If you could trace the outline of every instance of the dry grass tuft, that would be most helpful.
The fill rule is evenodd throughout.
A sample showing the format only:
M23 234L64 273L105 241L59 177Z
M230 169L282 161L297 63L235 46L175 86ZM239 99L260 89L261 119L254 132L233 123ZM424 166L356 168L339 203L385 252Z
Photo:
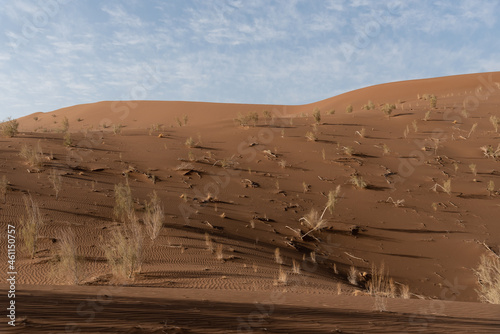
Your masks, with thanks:
M59 244L59 249L58 258L59 260L57 268L57 278L62 279L71 284L80 284L82 280L83 276L83 269L80 265L79 260L77 253L77 248L75 242L75 235L72 229L68 229L62 232Z
M154 241L159 235L162 227L165 220L163 208L162 208L160 199L154 190L150 197L150 201L145 201L145 209L144 222L146 231L151 240Z
M359 189L365 189L367 186L367 184L361 176L356 174L353 174L350 179L349 182Z
M21 216L19 221L20 225L20 237L23 243L22 248L29 254L32 259L35 257L37 249L37 242L40 229L43 225L43 219L38 206L31 196L24 196L25 211L24 215Z
M500 304L500 257L493 255L482 255L478 267L474 272L478 280L479 288L475 291L478 293L479 299L482 303Z
M19 124L17 120L7 119L7 120L0 124L0 132L3 136L8 137L13 137L18 134L18 128Z
M308 131L305 136L306 137L308 141L317 141L318 138L317 137L315 133L311 131Z
M132 196L130 187L128 183L124 185L120 183L114 187L115 200L114 213L115 218L125 223L132 219L135 215Z
M276 263L281 264L283 264L283 260L281 256L280 249L278 248L276 248L274 254L274 258Z
M62 188L62 178L60 174L54 169L53 168L50 172L49 177L48 177L52 184L56 196L56 200L58 200L59 196L59 193Z
M32 147L27 145L23 145L21 148L19 155L32 167L37 168L41 168L43 165L42 161L43 159L43 153L39 141L36 146L37 147Z

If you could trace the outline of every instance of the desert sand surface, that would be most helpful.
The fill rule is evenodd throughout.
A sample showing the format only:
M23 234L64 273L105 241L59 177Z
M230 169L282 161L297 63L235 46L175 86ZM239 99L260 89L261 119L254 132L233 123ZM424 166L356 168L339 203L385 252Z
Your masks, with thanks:
M0 202L0 223L4 232L26 214L25 199L38 205L42 221L33 258L23 248L19 234L16 249L17 319L15 328L2 323L2 332L27 333L407 333L421 332L494 333L500 331L500 306L479 302L478 279L474 272L482 255L497 258L500 253L500 150L500 136L491 119L500 118L500 72L493 72L390 83L360 89L311 104L295 106L152 101L97 102L19 118L19 133L12 138L0 137L0 176L9 181L4 203ZM140 267L129 277L117 277L106 255L113 235L130 227L128 221L114 214L118 184L130 187L135 223L144 234ZM164 219L156 240L145 233L148 204L154 190L161 205ZM64 232L72 231L78 273L62 262L61 247ZM370 291L376 271L382 267L389 291ZM2 232L0 272L8 273L6 233ZM323 215L322 226L308 226L312 209ZM39 160L34 163L19 154L34 149ZM395 104L389 115L383 111L387 104ZM56 197L54 174L61 183ZM9 303L3 292L1 305ZM312 115L319 110L320 120Z

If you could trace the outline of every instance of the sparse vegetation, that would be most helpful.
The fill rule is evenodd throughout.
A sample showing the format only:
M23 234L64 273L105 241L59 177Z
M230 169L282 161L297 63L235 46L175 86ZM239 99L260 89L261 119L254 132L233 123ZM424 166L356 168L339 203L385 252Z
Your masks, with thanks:
M154 190L150 197L150 201L147 201L144 203L145 207L144 223L146 231L151 240L154 241L159 235L162 227L165 220L163 208L162 208L160 199Z
M383 155L390 154L391 151L389 147L384 143L382 147L383 151Z
M500 259L498 256L491 254L493 255L482 255L478 267L474 272L478 280L479 288L475 291L478 293L479 299L482 303L500 304Z
M59 246L57 270L57 275L59 279L62 279L71 284L80 284L83 277L83 269L79 262L79 258L77 254L77 248L75 242L75 235L72 229L68 229L62 232L61 237L59 241Z
M187 138L185 142L185 146L189 148L194 148L196 146L194 141L192 137L188 137L190 138Z
M0 194L3 199L3 203L6 203L6 199L7 193L10 187L9 188L9 183L6 176L4 174L0 180Z
M358 284L358 270L353 266L351 266L347 277L350 284L357 286Z
M489 157L496 159L494 158L500 157L500 145L499 143L496 149L495 149L490 145L480 147L486 157L491 158Z
M236 123L240 126L247 126L251 124L254 126L256 126L258 122L259 117L257 112L251 112L247 115L244 115L240 113L239 112L237 118L234 119Z
M313 115L314 121L315 119L316 124L320 124L321 120L321 114L319 109L317 108L315 108L312 115Z
M13 137L17 135L18 134L18 130L19 124L17 120L8 118L7 120L0 124L0 131L4 137Z
M467 138L471 138L470 137L475 131L478 125L478 123L474 123L471 128L467 137Z
M60 131L63 133L67 133L69 129L69 121L67 117L65 116L62 121L62 127Z
M115 200L114 213L115 218L125 223L129 221L129 220L133 220L133 216L135 215L134 210L133 201L130 187L127 182L125 185L120 183L114 187Z
M283 260L281 256L280 249L278 248L276 248L274 254L274 258L276 263L281 264L283 264Z
M27 161L28 165L35 168L41 168L43 165L42 161L43 159L43 153L39 141L36 146L37 147L32 147L25 144L21 148L19 155Z
M382 108L382 110L386 116L390 118L391 115L393 110L396 109L396 106L393 104L386 103Z
M315 133L311 131L308 131L305 136L306 137L308 141L317 141L318 138L317 137Z
M500 123L500 117L499 119L496 115L492 115L489 119L493 126L495 130L495 132L498 132L498 130Z
M424 121L428 121L430 119L431 113L432 111L430 110L426 112L423 119Z
M363 106L362 109L368 110L372 110L375 109L375 104L370 100L369 99L368 103Z
M493 180L490 180L488 183L487 187L487 191L488 191L490 196L492 196L495 192L495 184Z
M114 135L118 135L121 134L123 126L124 125L118 124L113 124L113 133Z
M352 105L348 105L346 108L346 113L350 114L351 113L353 112L353 107Z
M23 242L22 247L28 254L32 259L35 257L37 249L37 244L39 232L43 224L43 219L38 206L31 196L24 196L25 213L19 218L20 228L20 232L19 234L22 241Z
M51 181L53 189L54 189L57 201L59 198L59 193L62 188L62 179L61 175L54 169L51 169L49 176L49 180Z
M469 168L475 177L477 174L477 169L476 164L471 164L470 163Z
M352 156L354 153L354 149L350 146L345 146L347 147L343 147L342 149L345 155L346 154L348 156Z
M436 108L437 106L437 99L436 95L431 95L429 99L430 107L432 108Z
M63 138L63 145L67 147L69 147L73 146L73 143L70 132L66 132Z
M361 176L357 174L353 174L350 179L349 182L355 186L359 189L365 189L367 186L367 184Z
M334 115L336 111L334 110L336 109L331 109L326 113L329 115Z
M448 179L441 185L437 183L430 189L434 190L436 193L438 187L448 194L449 195L451 195L451 179Z

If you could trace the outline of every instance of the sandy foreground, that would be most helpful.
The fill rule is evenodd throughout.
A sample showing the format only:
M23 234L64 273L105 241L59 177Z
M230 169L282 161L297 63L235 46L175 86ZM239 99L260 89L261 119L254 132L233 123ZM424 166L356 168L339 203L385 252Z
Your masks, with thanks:
M43 221L33 259L25 252L19 234L16 240L16 327L8 326L6 316L1 323L2 332L27 333L399 333L427 332L494 333L500 330L500 306L478 302L478 281L474 273L482 255L500 255L500 199L500 158L483 153L482 147L498 148L500 136L490 118L500 117L500 72L391 83L365 88L308 105L290 106L148 101L101 102L35 114L19 119L19 134L12 138L0 137L0 179L4 174L10 185L4 202L0 198L0 251L2 283L9 277L7 226L12 225L19 231L19 218L25 215L25 203L28 193L39 208ZM118 279L105 257L105 247L111 245L112 235L128 226L114 215L115 185L129 183L138 224L144 228L146 204L154 190L162 204L165 220L156 241L146 235L142 249L142 265L132 279ZM73 231L78 268L78 284L74 284L72 273L62 268L61 247L64 232ZM392 278L391 298L369 296L367 289L374 266L385 269L387 281ZM312 229L304 219L313 209L325 214L322 228ZM18 154L25 148L38 149L39 162L34 165ZM334 209L325 209L329 193L339 188ZM71 146L64 146L64 118L68 119ZM61 189L56 197L51 175L60 175ZM395 104L389 118L383 111L385 103ZM7 307L12 299L2 292L1 305ZM321 120L314 120L313 110L320 110ZM436 95L436 107L431 106L430 95ZM374 108L363 109L371 101Z

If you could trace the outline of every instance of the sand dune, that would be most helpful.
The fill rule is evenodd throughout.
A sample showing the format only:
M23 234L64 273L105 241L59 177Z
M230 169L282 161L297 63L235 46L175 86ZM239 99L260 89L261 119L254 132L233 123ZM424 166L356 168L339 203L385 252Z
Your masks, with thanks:
M40 229L35 258L19 252L17 282L20 288L17 332L63 332L67 322L76 323L83 332L176 333L213 333L262 332L285 333L376 332L496 332L500 311L497 305L479 304L477 290L479 286L474 271L483 255L500 254L500 227L498 223L500 178L499 155L481 151L481 146L496 149L500 138L490 117L500 117L500 72L495 72L391 83L369 87L306 105L290 106L151 101L103 102L75 106L20 118L19 135L0 139L1 171L10 184L5 203L0 204L1 227L16 223L25 210L23 199L29 193L38 205L45 224ZM145 237L142 266L131 280L118 281L106 260L103 245L109 244L112 234L127 227L114 216L115 185L129 183L138 224L144 227L145 203L155 190L164 210L165 221L155 242ZM62 233L71 229L75 235L75 247L81 272L79 287L55 274L61 265L60 250ZM373 266L384 267L393 281L391 298L370 297L366 288ZM79 303L113 285L112 299L101 303L95 318L88 322L75 310ZM313 209L324 214L324 225L314 231L304 219ZM38 165L19 155L23 147L40 148ZM274 310L263 319L251 320L257 306L271 304ZM333 210L325 209L329 193L340 187ZM50 173L61 175L62 186L57 199ZM72 145L64 146L65 131L66 117ZM383 111L385 104L395 104L389 118ZM404 287L409 287L409 299L402 299ZM313 116L314 109L320 110L321 119L316 121ZM7 248L7 237L1 237L0 248ZM6 260L2 260L1 271L7 273ZM431 94L436 96L436 107L431 106ZM349 279L350 270L359 272ZM281 299L269 302L270 295ZM362 108L372 102L373 109Z

